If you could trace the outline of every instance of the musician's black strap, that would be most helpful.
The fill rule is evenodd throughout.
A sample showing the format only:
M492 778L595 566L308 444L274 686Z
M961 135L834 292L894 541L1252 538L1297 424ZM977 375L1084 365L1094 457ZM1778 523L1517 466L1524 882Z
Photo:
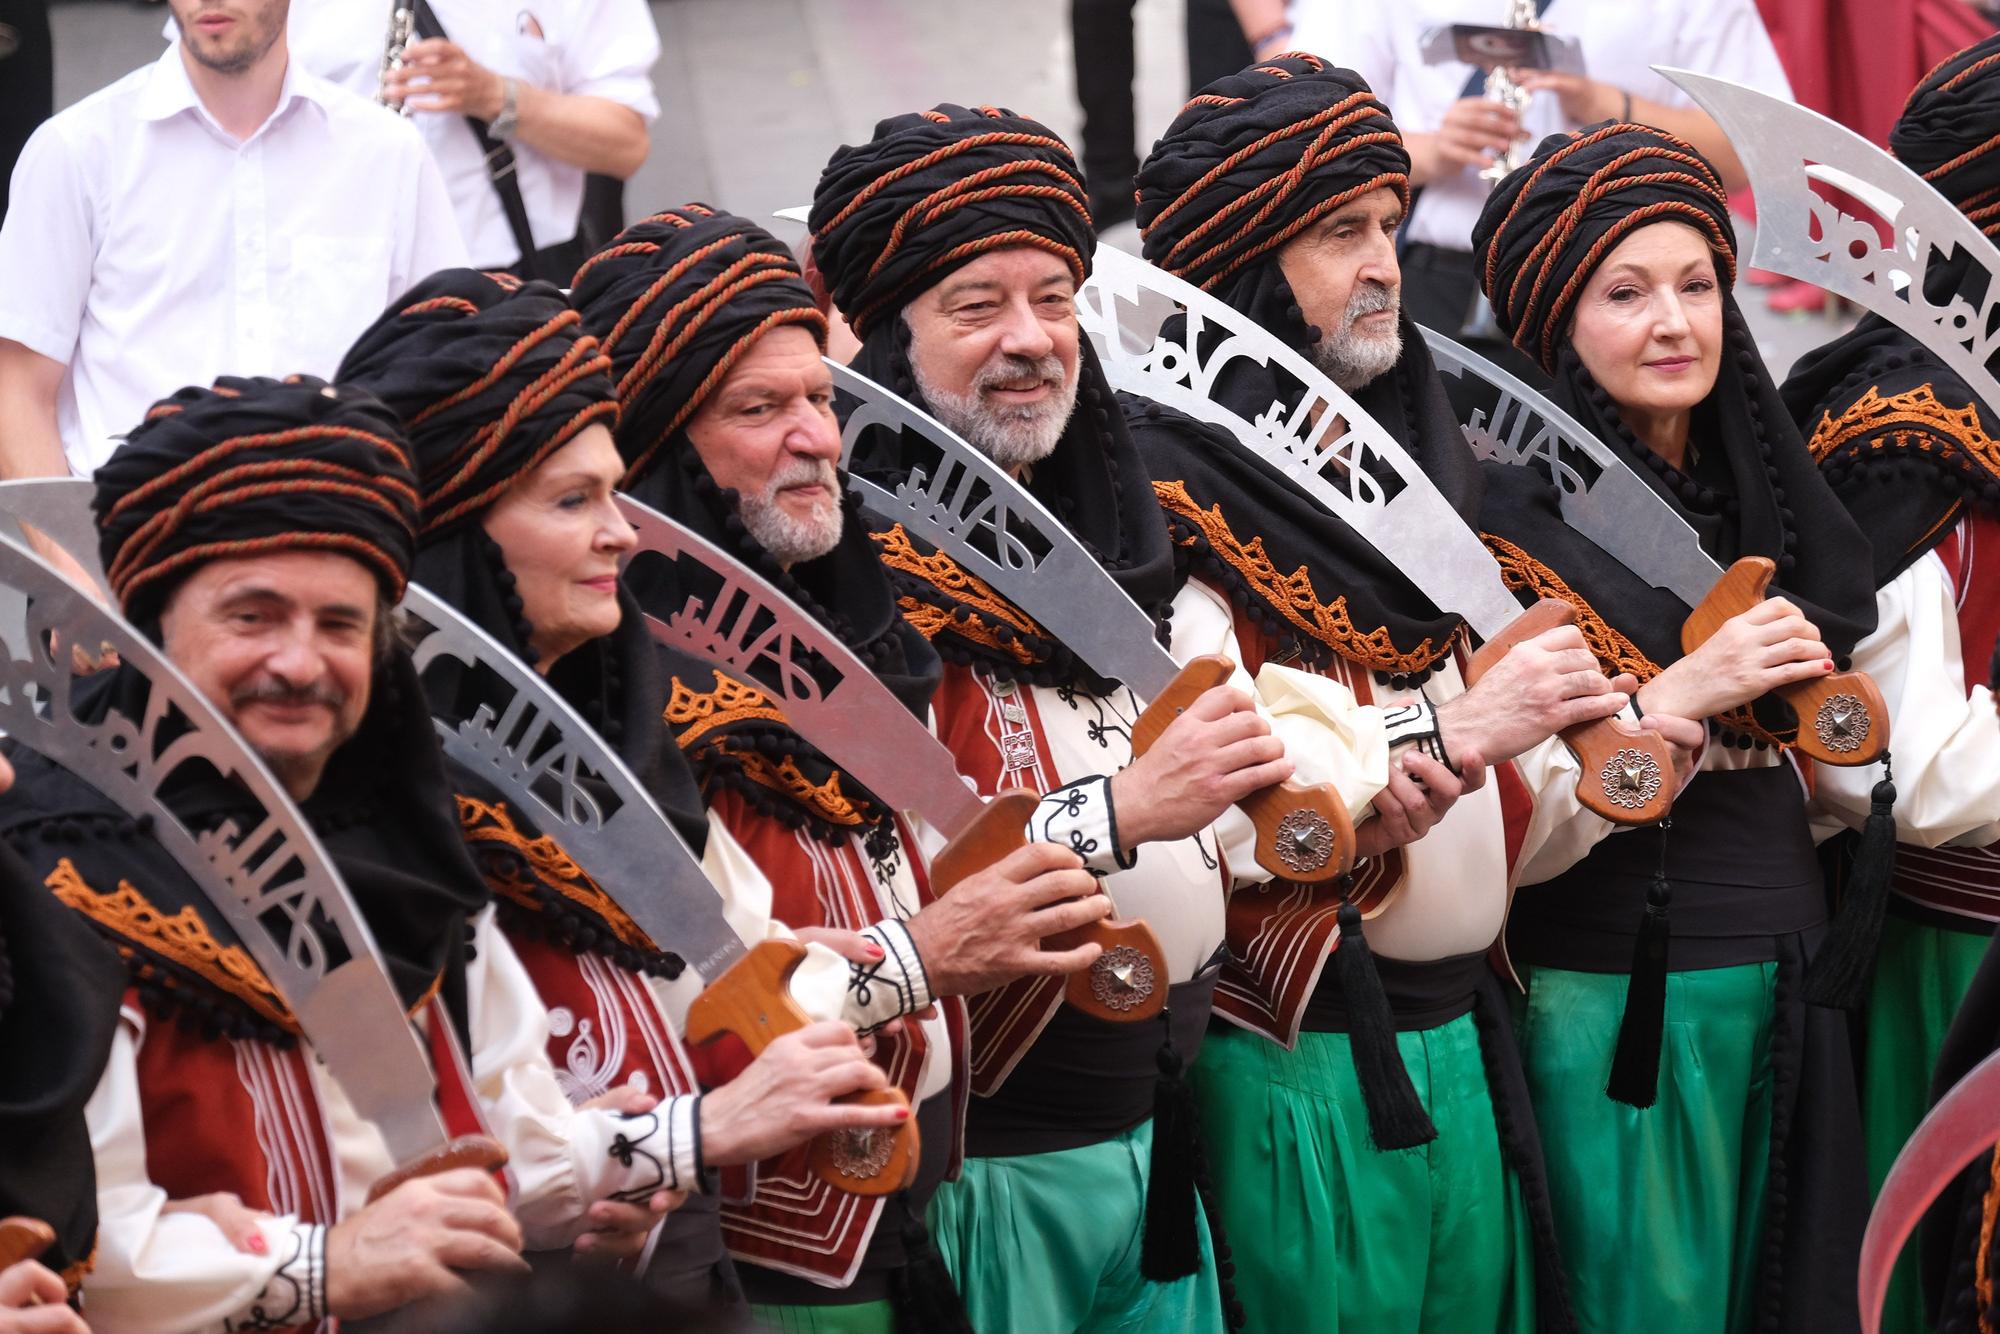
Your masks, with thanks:
M540 259L518 180L516 158L511 146L491 135L489 122L467 114L464 119L480 148L489 180L500 202L510 230L520 254L519 272L528 277L549 276L538 272ZM426 0L417 0L414 11L414 28L419 37L450 39ZM555 279L566 286L574 270L575 265Z

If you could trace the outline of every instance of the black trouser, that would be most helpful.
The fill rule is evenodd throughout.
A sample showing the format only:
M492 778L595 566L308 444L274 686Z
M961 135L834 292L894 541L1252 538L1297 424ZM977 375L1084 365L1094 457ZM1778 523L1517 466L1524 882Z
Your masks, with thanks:
M1137 135L1132 93L1136 70L1132 18L1133 0L1071 0L1072 43L1077 95L1083 113L1081 161L1094 204L1110 196L1128 194L1138 163L1135 146ZM1252 54L1227 0L1186 0L1185 23L1189 90L1195 90L1249 65Z
M0 53L12 48L12 55L0 55L0 218L5 215L12 172L19 154L33 131L53 113L53 54L47 0L0 0Z

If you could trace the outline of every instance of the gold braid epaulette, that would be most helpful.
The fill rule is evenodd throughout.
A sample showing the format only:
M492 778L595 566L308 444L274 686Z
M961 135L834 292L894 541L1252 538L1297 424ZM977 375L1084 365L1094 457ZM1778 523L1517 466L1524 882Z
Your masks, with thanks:
M796 804L808 808L829 824L852 829L867 825L872 821L841 789L842 772L835 768L824 784L815 784L800 770L791 756L782 757L775 763L756 750L723 744L719 748L736 761L746 777L766 788L784 795Z
M1834 452L1857 441L1867 440L1867 453L1906 451L1935 455L1945 461L1976 466L1991 478L2000 479L2000 442L1986 433L1974 403L1954 410L1938 401L1932 386L1927 384L1886 397L1874 385L1838 415L1826 411L1807 445L1816 463L1822 463Z
M1416 673L1433 666L1450 651L1455 634L1438 643L1427 637L1408 653L1397 648L1386 626L1364 632L1353 623L1344 596L1325 604L1318 599L1308 570L1302 566L1289 575L1281 574L1267 554L1261 536L1246 543L1236 537L1218 505L1202 510L1180 481L1155 481L1152 485L1163 508L1197 528L1215 556L1237 572L1253 592L1299 630L1332 648L1339 656L1378 671L1396 674ZM1194 538L1176 539L1182 546L1194 546Z
M701 692L689 688L677 677L672 682L670 697L663 711L663 718L684 751L696 749L702 738L710 732L742 721L761 721L789 727L783 711L760 689L718 671L714 672L717 685L713 691Z
M132 945L119 945L119 953L130 961L137 946L170 961L238 1000L281 1030L298 1037L300 1029L287 1003L247 951L239 946L220 943L192 905L170 915L153 906L129 881L120 879L116 893L105 895L90 886L70 859L64 857L43 882L59 900Z
M899 606L906 619L929 641L948 630L965 639L1011 656L1026 665L1035 661L1035 654L1016 640L1004 644L987 621L1002 623L1013 630L1045 639L1051 638L1043 629L984 582L968 572L941 551L926 555L917 550L899 523L886 531L873 534L883 564L931 586L975 615L965 620L956 619L949 610L908 595L899 597Z
M1575 608L1578 629L1608 675L1631 674L1642 686L1662 670L1631 640L1606 621L1581 594L1577 593L1561 576L1517 546L1492 533L1482 532L1481 537L1499 564L1505 586L1511 591L1527 589L1536 596L1560 599ZM1736 731L1779 747L1790 744L1758 724L1748 705L1719 714L1716 719Z
M489 802L458 793L456 804L463 834L469 844L505 847L518 855L533 880L572 901L609 927L620 942L636 950L651 952L658 948L647 935L549 835L531 838L520 830L504 803ZM499 873L482 860L481 869L488 884L525 909L540 910L530 883Z

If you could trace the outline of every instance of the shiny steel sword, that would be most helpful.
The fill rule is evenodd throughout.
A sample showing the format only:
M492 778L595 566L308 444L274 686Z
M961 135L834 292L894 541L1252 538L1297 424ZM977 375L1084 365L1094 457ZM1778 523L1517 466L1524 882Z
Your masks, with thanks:
M1233 307L1156 267L1105 244L1098 246L1092 278L1078 293L1077 314L1115 388L1148 398L1225 429L1233 441L1388 556L1435 605L1461 615L1486 641L1466 670L1469 685L1516 642L1576 617L1569 604L1547 598L1525 613L1507 589L1493 555L1397 441L1311 363ZM1665 816L1673 799L1671 751L1660 736L1607 719L1566 729L1562 737L1581 762L1578 800L1605 819L1622 824L1650 824ZM1292 410L1275 400L1252 421L1213 397L1220 373L1237 359L1270 368L1304 390ZM1179 337L1169 337L1165 324L1176 314L1185 319Z
M1485 384L1499 395L1490 415L1475 407L1462 426L1468 441L1478 456L1539 471L1553 486L1565 522L1647 582L1678 597L1692 612L1682 631L1683 649L1691 652L1723 622L1761 600L1776 568L1767 558L1745 557L1726 571L1703 549L1693 527L1614 450L1553 402L1509 372L1432 329L1420 330L1442 374ZM1874 683L1863 673L1838 673L1816 681L1799 682L1776 691L1800 718L1797 749L1821 763L1845 766L1874 762L1888 743L1888 712Z
M10 535L0 532L0 582L27 601L22 624L0 628L0 724L11 739L60 765L133 817L151 819L152 835L226 919L290 1008L307 1041L363 1117L377 1124L399 1168L372 1190L371 1197L410 1177L461 1166L496 1167L506 1161L500 1145L482 1136L450 1137L436 1102L436 1076L361 913L310 827L263 762L205 697L149 639ZM116 651L123 670L146 684L144 712L136 718L114 710L93 723L76 716L77 674L69 667L70 645ZM177 773L211 771L234 783L257 815L247 831L233 819L205 832L187 824L162 793ZM48 532L59 527L44 515L31 520Z
M1125 593L1065 526L1009 474L928 414L850 368L828 360L836 388L849 399L841 441L849 488L880 521L903 524L1005 596L1104 676L1121 681L1147 704L1132 734L1134 756L1144 753L1178 713L1207 689L1226 681L1234 666L1219 655L1203 655L1181 666L1157 640L1152 618ZM1293 881L1319 883L1343 875L1352 861L1353 831L1344 801L1329 783L1310 787L1290 781L1258 792L1238 803L1257 827L1257 860L1269 873ZM857 441L870 428L896 432L931 456L890 490L853 472L850 461Z
M467 714L434 681L427 691L439 740L447 756L500 790L567 854L659 947L679 954L706 984L682 1017L688 1041L704 1042L729 1030L755 1055L777 1037L811 1022L789 995L788 980L805 954L796 942L773 939L749 951L726 917L721 897L692 850L618 754L546 680L453 606L412 582L401 605L420 678L451 662L477 673L485 691ZM808 1156L814 1171L835 1188L870 1196L901 1189L916 1166L919 1149L914 1118L891 1131L897 1145L886 1160L862 1138L840 1132L815 1139ZM868 1104L908 1106L901 1089L885 1088L853 1099Z
M2000 385L1992 369L2000 348L2000 250L1961 210L1913 171L1861 136L1812 110L1721 78L1656 66L1708 112L1732 141L1756 195L1758 216L1749 263L1824 287L1896 325L1944 362L1992 409L2000 412ZM1956 292L1935 304L1923 289L1928 268L1963 252L1988 279L1978 309ZM1815 181L1848 192L1876 211L1892 230L1889 243L1868 220L1852 218L1812 187Z
M952 753L838 638L768 581L693 531L627 495L618 496L619 507L636 531L638 544L626 561L668 562L674 567L676 608L645 616L652 636L767 689L772 681L788 722L892 810L916 812L952 840L930 863L931 885L939 893L1026 843L1025 831L1039 800L1024 788L1005 789L987 803L960 776ZM1107 1021L1126 1022L1155 1017L1165 1003L1167 974L1163 950L1144 920L1096 923L1045 942L1048 948L1068 950L1093 939L1104 948L1090 970L1070 976L1065 991L1070 1004Z

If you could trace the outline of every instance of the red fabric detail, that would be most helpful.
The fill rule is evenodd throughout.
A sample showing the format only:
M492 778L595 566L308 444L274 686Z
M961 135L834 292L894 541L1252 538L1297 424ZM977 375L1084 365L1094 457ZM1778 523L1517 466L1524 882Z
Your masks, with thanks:
M436 1078L438 1106L448 1135L454 1138L469 1135L492 1135L480 1109L470 1065L460 1047L447 1009L441 1000L434 998L424 1006L417 1021L425 1037ZM504 1167L493 1172L496 1181L511 1199L513 1194L511 1182Z
M1829 116L1882 146L1916 83L1942 59L1990 34L1994 27L1961 0L1920 0L1904 5L1839 5L1820 0L1759 0L1758 6L1798 102Z
M2000 639L2000 572L2000 520L1983 510L1972 511L1935 550L1945 566L1948 582L1958 603L1958 623L1965 680L1968 689L1987 682L1996 641Z
M565 1010L571 1021L567 1032L557 1035L552 1024L547 1053L556 1071L591 1087L585 1098L632 1083L636 1074L644 1088L659 1097L697 1092L691 1059L662 1016L647 979L624 969L600 955L583 956L529 933L509 933L507 937L534 983L539 997L550 1011Z
M204 1039L173 1023L151 1020L137 1050L137 1073L146 1140L148 1177L175 1200L224 1191L235 1193L251 1209L298 1216L306 1222L337 1222L338 1186L310 1061L299 1046L286 1050L256 1040ZM136 994L128 992L127 1005L137 1008Z

